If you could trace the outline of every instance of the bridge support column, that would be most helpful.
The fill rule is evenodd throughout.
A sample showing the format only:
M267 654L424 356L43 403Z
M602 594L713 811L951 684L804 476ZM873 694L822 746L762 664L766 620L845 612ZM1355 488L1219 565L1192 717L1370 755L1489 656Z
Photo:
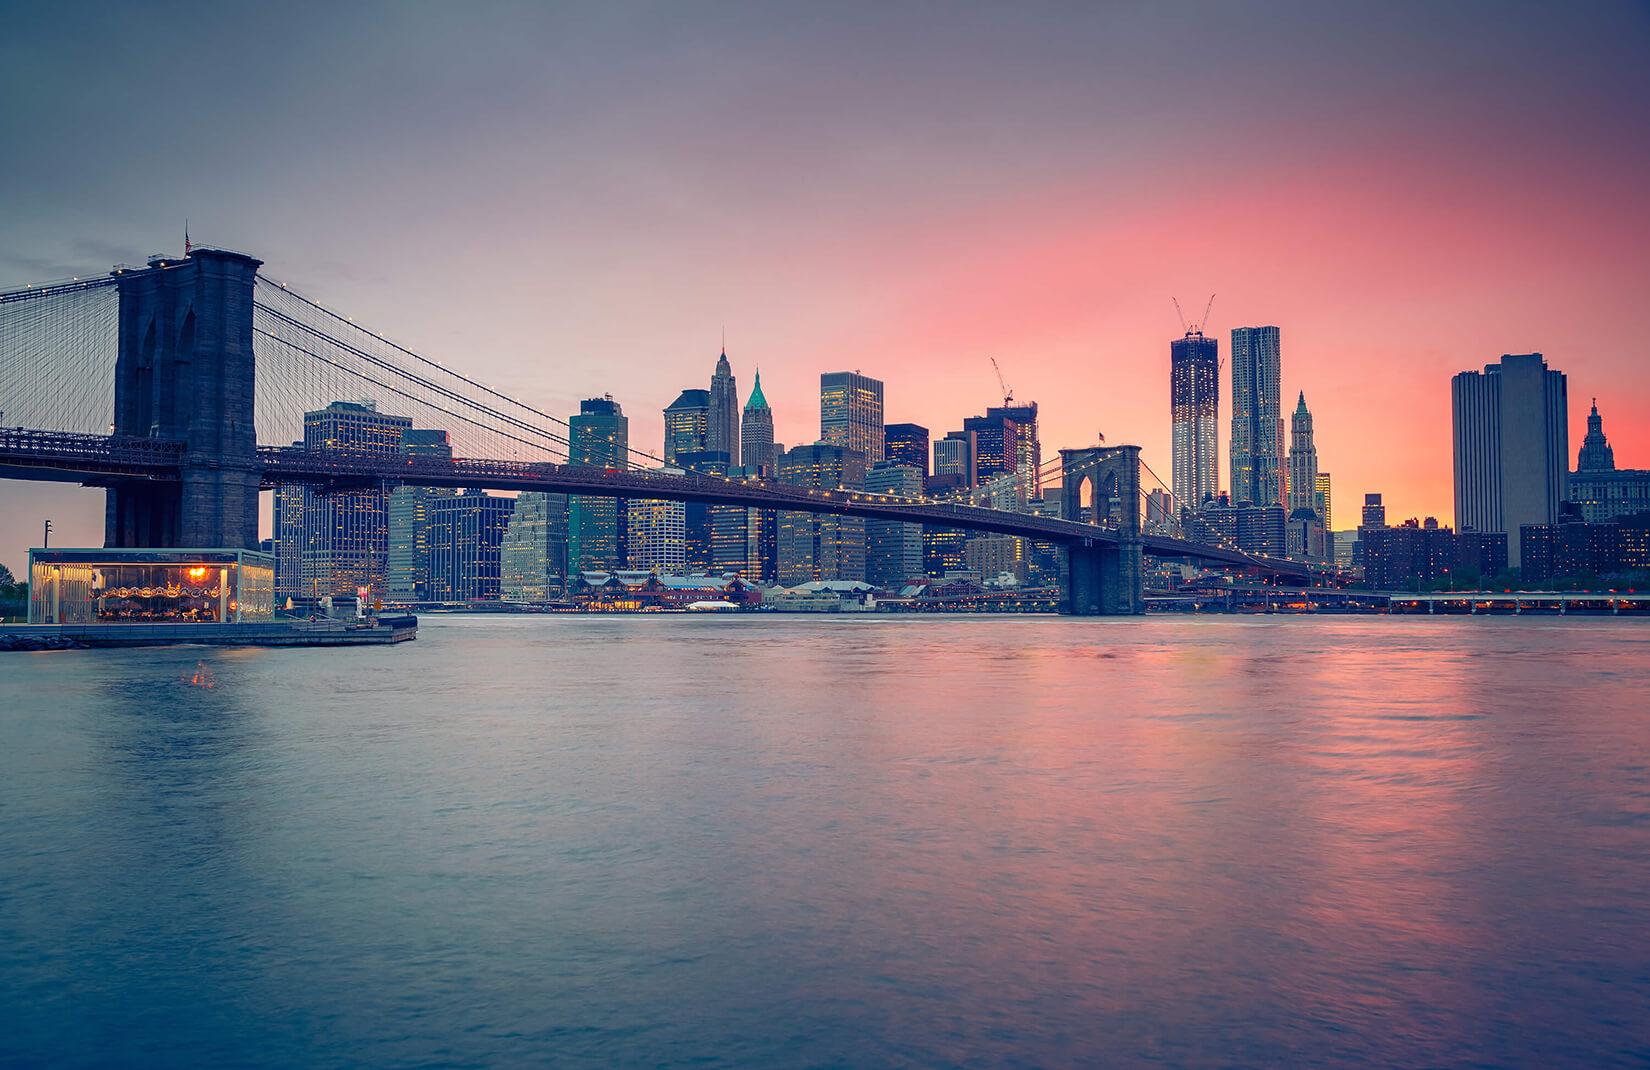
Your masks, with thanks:
M1138 545L1134 547L1132 559L1129 549L1119 545L1091 545L1068 548L1062 611L1070 615L1136 615L1144 612Z
M259 480L254 420L253 287L259 260L236 253L201 249L178 263L152 262L148 269L119 276L119 335L115 379L115 433L184 442L187 448L178 483L126 482L110 487L106 507L106 545L113 547L191 547L256 548Z
M1068 519L1109 527L1116 532L1115 542L1091 542L1068 547L1062 611L1072 615L1131 615L1144 613L1143 558L1139 502L1139 446L1123 446L1061 451L1064 474L1063 515Z

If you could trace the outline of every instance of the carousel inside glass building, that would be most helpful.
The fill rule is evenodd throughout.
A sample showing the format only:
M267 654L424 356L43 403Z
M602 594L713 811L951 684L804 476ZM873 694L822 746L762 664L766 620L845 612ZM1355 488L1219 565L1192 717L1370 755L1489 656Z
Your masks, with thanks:
M30 624L227 624L273 620L274 557L255 551L231 549L38 549L30 552Z

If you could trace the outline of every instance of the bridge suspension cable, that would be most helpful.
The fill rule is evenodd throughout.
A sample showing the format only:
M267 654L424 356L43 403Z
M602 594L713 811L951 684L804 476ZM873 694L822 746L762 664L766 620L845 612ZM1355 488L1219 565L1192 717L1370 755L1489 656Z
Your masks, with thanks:
M269 339L272 343L295 351L337 369L347 375L385 390L412 403L415 407L431 409L485 432L509 439L532 449L545 449L544 443L521 437L488 425L460 412L420 398L382 378L378 378L335 361L320 353L307 349L287 339L254 326L255 336Z
M265 422L299 433L304 412L336 400L345 400L364 383L395 394L397 412L422 425L460 431L454 450L483 457L486 445L501 446L513 456L550 460L574 460L569 421L515 398L364 327L279 282L260 274L255 289L256 328L277 365L284 364L268 404L260 404L260 433L266 440ZM628 448L624 467L663 466L664 460L646 451ZM461 420L466 428L447 428L444 417Z
M118 300L114 277L104 276L25 287L0 293L0 425L106 435L113 416L113 373L117 354Z

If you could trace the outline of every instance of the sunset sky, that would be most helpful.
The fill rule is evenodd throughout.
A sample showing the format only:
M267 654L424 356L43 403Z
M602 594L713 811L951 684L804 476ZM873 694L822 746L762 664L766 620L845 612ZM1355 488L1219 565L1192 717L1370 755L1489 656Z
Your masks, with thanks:
M1226 356L1232 326L1280 325L1285 410L1303 388L1315 415L1320 466L1334 475L1335 527L1353 526L1363 492L1384 491L1392 518L1451 515L1449 376L1511 352L1540 351L1569 376L1572 459L1594 394L1622 467L1650 467L1650 136L1650 6L1639 4L1142 4L590 5L66 5L0 3L0 289L181 249L185 217L196 241L253 252L274 276L408 345L553 412L611 391L630 414L632 443L657 450L662 410L684 386L707 386L723 328L743 399L758 364L784 443L817 438L819 372L856 368L886 381L887 417L944 432L998 399L989 356L1000 360L1018 398L1041 403L1044 448L1132 440L1169 477L1168 345L1179 332L1172 295L1194 316L1217 293L1209 328ZM17 570L45 515L57 519L61 545L101 543L101 492L0 482L0 559ZM1222 381L1222 485L1231 391Z

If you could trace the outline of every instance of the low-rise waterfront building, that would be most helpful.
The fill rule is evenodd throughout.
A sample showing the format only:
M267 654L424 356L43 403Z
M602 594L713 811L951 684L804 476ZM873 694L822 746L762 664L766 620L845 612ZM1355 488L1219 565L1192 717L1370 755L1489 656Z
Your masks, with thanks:
M649 570L581 571L570 581L569 598L583 610L600 612L686 609L695 604L709 602L727 602L738 608L749 608L761 603L761 590L754 585L738 577L663 575Z
M56 548L30 550L28 623L47 625L194 624L234 624L273 620L275 560L272 555L243 549Z
M1569 503L1556 525L1525 525L1519 535L1531 548L1529 557L1521 567L1521 578L1528 583L1542 585L1563 581L1569 584L1612 576L1630 576L1650 570L1650 512L1616 517L1598 524L1586 521L1576 503Z

